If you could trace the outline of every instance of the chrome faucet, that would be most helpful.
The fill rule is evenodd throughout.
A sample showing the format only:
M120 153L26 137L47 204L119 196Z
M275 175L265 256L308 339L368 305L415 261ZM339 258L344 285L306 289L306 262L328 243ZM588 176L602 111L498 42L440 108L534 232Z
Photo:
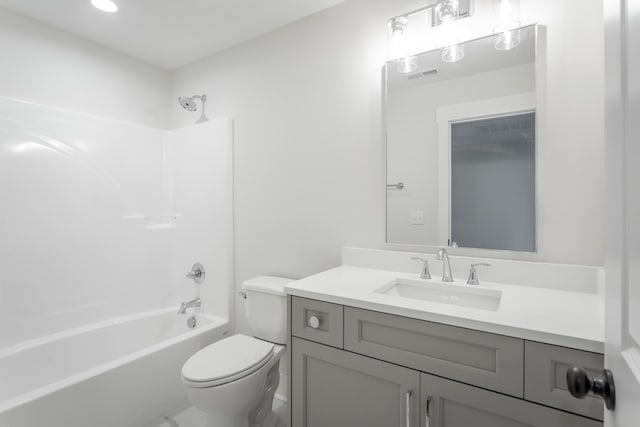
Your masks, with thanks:
M478 285L480 284L477 273L477 267L482 266L490 267L489 266L491 265L487 263L474 263L476 264L471 264L469 275L467 282L467 284L472 285Z
M199 298L195 298L195 299L190 301L181 303L181 305L177 313L178 314L185 314L188 308L199 307L201 306L201 299Z
M440 260L443 261L443 271L442 282L453 282L453 280L449 256L446 249L440 249L436 255L436 260Z
M431 279L431 277L429 269L428 260L427 260L423 258L416 257L412 257L411 259L423 262L422 270L421 273L420 278L423 279Z

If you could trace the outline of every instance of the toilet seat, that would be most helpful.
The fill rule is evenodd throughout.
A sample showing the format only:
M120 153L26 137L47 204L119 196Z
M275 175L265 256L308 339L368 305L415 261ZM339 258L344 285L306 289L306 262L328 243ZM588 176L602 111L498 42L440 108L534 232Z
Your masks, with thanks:
M182 368L182 378L189 386L199 388L213 387L231 382L247 376L264 366L272 358L274 351L274 344L241 334L236 334L205 347L189 358Z

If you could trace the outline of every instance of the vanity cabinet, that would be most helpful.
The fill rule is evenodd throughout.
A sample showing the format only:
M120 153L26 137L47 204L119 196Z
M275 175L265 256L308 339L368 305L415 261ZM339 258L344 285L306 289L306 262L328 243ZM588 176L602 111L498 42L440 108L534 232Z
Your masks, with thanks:
M375 427L526 427L602 427L603 403L595 398L575 400L569 394L563 381L567 366L581 364L594 375L603 369L602 355L474 330L302 298L290 296L291 392L292 427L358 426Z
M297 338L292 338L292 372L293 380L291 394L292 416L292 426L301 427L325 427L329 426L360 427L419 427L420 373L417 371Z

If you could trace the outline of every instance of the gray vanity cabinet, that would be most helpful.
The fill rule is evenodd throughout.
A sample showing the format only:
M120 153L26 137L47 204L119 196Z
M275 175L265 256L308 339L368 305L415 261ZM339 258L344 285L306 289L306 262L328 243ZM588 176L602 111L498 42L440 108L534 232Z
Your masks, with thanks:
M422 393L421 400L425 408L425 416L422 420L421 427L465 427L474 426L507 427L602 427L600 422L535 404L522 400L427 374L422 374L421 387Z
M290 297L291 393L292 427L602 427L603 402L592 397L578 401L571 397L566 388L564 376L568 365L579 364L596 376L603 368L603 355L474 330L303 298Z
M420 417L420 375L417 371L297 338L292 338L292 388L291 392L292 418L292 427L419 427Z

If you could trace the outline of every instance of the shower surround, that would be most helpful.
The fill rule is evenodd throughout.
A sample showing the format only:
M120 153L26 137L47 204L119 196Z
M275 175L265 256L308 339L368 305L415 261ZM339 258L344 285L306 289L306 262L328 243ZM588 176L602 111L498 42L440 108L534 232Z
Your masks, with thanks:
M102 378L125 361L132 362L152 347L185 354L221 337L228 329L233 270L232 121L226 118L173 131L168 131L71 112L0 97L0 191L3 207L0 217L0 371L0 422L37 397L42 408L49 408L48 425L56 426L56 407L66 400L61 384L72 384L71 377L99 371ZM145 341L139 327L120 327L117 333L101 333L103 326L162 312L152 330L160 331L155 342ZM181 301L202 297L202 330L177 333L188 318L174 314ZM126 396L131 384L148 381L150 385L161 364L126 382L125 375L119 405L134 405L135 399ZM201 262L207 270L206 281L199 286L184 277L194 262ZM101 400L100 380L83 392L88 400ZM35 360L47 361L45 379L32 368ZM28 390L4 379L10 372L13 378L24 378L23 384L34 384ZM137 418L151 421L162 415L150 410ZM108 348L118 349L110 361L99 357ZM98 425L99 413L92 420L77 420L76 425ZM103 404L105 413L128 410ZM182 396L179 382L175 382L174 396ZM67 370L68 365L82 366L82 372ZM27 350L30 357L14 357ZM79 363L81 359L91 361L88 365Z

